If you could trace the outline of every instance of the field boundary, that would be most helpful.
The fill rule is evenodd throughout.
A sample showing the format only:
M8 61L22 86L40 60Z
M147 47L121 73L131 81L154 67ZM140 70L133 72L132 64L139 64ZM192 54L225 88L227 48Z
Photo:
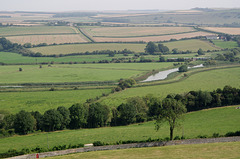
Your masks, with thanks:
M158 147L176 145L180 145L199 144L215 143L226 142L240 142L240 136L236 136L238 137L227 137L217 138L197 139L189 139L183 140L165 141L156 142L136 143L130 144L112 145L104 146L88 147L72 149L59 151L48 152L42 153L37 153L31 154L13 157L9 158L10 159L29 159L36 158L36 155L38 154L40 159L41 158L50 157L54 156L65 155L75 153L80 153L94 151L114 150L121 149L137 148L152 147Z
M1 37L8 37L21 36L33 36L46 35L76 35L79 33L47 33L45 34L24 34L10 35L4 35Z

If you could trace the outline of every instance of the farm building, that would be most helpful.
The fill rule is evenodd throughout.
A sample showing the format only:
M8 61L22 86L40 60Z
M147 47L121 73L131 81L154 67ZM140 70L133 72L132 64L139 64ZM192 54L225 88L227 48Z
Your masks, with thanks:
M211 40L218 40L220 38L216 35L208 35L210 36L206 36L206 39Z

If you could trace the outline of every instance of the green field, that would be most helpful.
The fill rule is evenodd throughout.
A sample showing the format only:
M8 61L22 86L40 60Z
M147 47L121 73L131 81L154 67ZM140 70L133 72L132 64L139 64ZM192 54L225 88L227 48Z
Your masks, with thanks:
M84 144L91 143L95 141L99 141L111 143L121 140L123 141L130 140L142 140L147 139L150 137L153 139L169 137L169 126L164 123L158 132L154 129L155 121L145 123L137 124L127 126L111 127L100 128L92 129L68 130L48 133L38 133L22 136L17 136L0 139L0 152L6 152L8 149L13 148L19 150L23 148L29 148L39 146L47 148L47 137L48 135L49 147L51 147L58 145L84 143ZM194 138L200 135L204 135L211 136L215 133L220 133L218 134L223 135L231 131L240 131L239 119L240 121L240 110L235 108L238 106L231 106L227 107L205 110L199 111L186 114L185 119L183 124L184 130L184 136L187 138ZM182 128L178 127L174 133L174 137L175 135L182 136Z
M116 81L122 78L125 79L125 78L136 77L141 75L153 69L163 69L172 66L172 63L150 63L146 64L142 63L137 64L131 63L126 64L122 63L114 64L81 64L69 65L71 64L65 65L53 65L49 68L46 64L41 68L37 65L22 65L0 66L0 84L21 83L41 83L72 82L95 81ZM23 71L19 72L19 68L23 68Z
M240 154L239 150L240 144L240 142L231 142L229 143L212 143L208 144L186 145L181 145L161 147L145 148L128 149L122 150L102 151L82 153L73 154L61 156L51 157L53 159L80 159L78 158L85 159L93 158L96 159L123 159L127 158L136 159L142 158L140 159L164 159L168 158L175 159L183 158L206 159L216 159L223 158L221 159L234 158L239 158Z
M218 47L223 48L229 48L229 49L233 48L237 48L238 46L237 42L233 41L229 41L217 40L212 40L214 44Z
M127 49L136 52L144 52L144 47L145 49L146 44L130 44L112 43L97 43L93 44L76 44L66 45L50 46L34 48L29 49L34 52L39 52L45 55L50 55L54 54L58 55L60 54L79 53L84 53L88 51L89 52L105 50L112 50L121 51L125 49Z
M190 50L191 51L196 51L194 52L198 51L199 48L201 48L205 51L210 50L218 50L217 48L212 46L208 41L204 41L195 39L191 40L185 40L173 42L162 43L165 45L171 50L175 48L176 48L182 51Z
M33 111L38 111L44 113L46 110L59 107L60 106L70 107L71 106L75 103L82 103L86 102L87 99L94 98L97 96L101 96L102 94L103 93L108 94L106 93L110 93L111 89L92 89L90 90L77 90L55 91L49 91L27 92L0 92L0 110L4 110L11 113L16 113L20 111L20 110Z
M0 36L8 36L25 35L30 35L28 34L35 35L52 34L71 34L76 33L75 29L71 27L61 26L35 26L33 27L1 27L0 30Z
M171 93L182 93L187 92L193 90L204 90L211 91L218 88L222 88L226 85L228 85L239 88L240 86L239 80L240 78L240 71L239 67L235 68L231 68L214 70L203 72L198 73L190 76L190 77L185 80L179 82L167 84L157 85L154 86L140 87L128 89L118 93L111 94L110 96L102 98L101 101L103 103L110 106L117 106L123 102L128 98L138 96L144 96L148 94L152 94L156 96L163 97Z

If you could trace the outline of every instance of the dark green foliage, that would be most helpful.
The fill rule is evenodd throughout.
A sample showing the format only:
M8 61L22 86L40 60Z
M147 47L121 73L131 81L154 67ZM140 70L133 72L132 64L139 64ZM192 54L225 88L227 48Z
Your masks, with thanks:
M204 51L200 48L197 52L199 56L200 55L205 55Z
M16 114L16 115L14 123L15 132L19 134L20 134L24 135L30 133L28 132L33 132L34 129L35 131L36 126L36 122L35 118L31 115L32 114L23 110Z
M158 48L161 53L168 53L169 52L169 48L168 47L163 45L164 44L158 44Z
M89 106L88 124L89 129L90 128L94 128L106 126L109 118L110 116L110 112L109 107L108 107L105 105L103 105L99 103L94 103L90 105Z
M61 123L60 129L62 130L66 128L67 128L67 127L69 124L71 119L70 118L70 111L66 108L62 106L61 106L57 108L57 111L62 115L63 119Z
M93 144L93 146L104 146L106 144L100 141L94 141Z
M165 58L162 56L160 56L159 59L160 62L166 62Z
M154 53L159 51L158 48L158 47L155 43L150 41L149 43L148 41L146 48L145 47L145 52L150 54L154 54Z
M117 109L119 113L119 121L120 123L118 124L123 125L127 125L135 122L136 120L136 118L135 118L137 114L137 112L135 106L128 103L126 104L123 103L122 105L121 103L120 107L119 105Z
M88 115L88 106L83 104L76 104L72 105L69 109L70 113L70 121L69 126L71 129L75 129L82 128L86 127L87 123Z
M188 70L188 69L187 65L183 65L179 67L179 72L187 72Z
M128 79L124 80L120 80L119 84L118 85L123 91L125 88L129 88L133 86L135 83L136 85L136 81L133 79Z
M62 123L63 119L63 117L61 113L55 109L51 109L49 110L44 113L42 122L43 124L43 128L45 131L49 131L60 130L61 128Z
M42 130L42 118L43 118L42 114L37 111L33 112L31 112L31 115L35 118L36 122L36 130Z

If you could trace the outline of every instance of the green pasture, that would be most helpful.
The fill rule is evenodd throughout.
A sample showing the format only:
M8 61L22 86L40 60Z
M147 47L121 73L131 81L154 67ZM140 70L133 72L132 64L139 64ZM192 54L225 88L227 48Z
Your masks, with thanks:
M62 26L33 26L31 27L1 27L0 30L0 36L11 36L22 35L26 35L33 34L31 35L51 34L69 34L76 33L76 32L72 27Z
M137 64L133 63L120 63L116 64L112 63L113 64L79 64L53 65L49 67L48 65L43 65L41 69L38 65L16 65L0 66L0 84L27 83L51 83L72 82L95 81L116 81L122 78L125 79L125 78L136 77L140 76L146 72L150 71L154 69L163 69L172 66L172 63L146 63L148 64L140 63ZM19 68L22 68L23 71L19 71Z
M30 50L34 52L39 52L45 55L50 55L54 54L58 55L61 54L80 53L84 53L88 51L89 52L105 50L109 50L114 51L112 50L121 51L125 49L127 49L136 52L144 52L144 47L145 49L146 44L129 44L123 43L125 44L117 43L93 43L95 44L89 43L91 44L77 44L63 45L51 46L41 47L31 48Z
M137 124L126 126L110 127L91 129L68 130L46 133L38 133L22 136L17 135L12 137L4 138L0 139L0 152L5 152L10 148L19 150L23 148L32 148L38 146L42 147L47 148L47 139L48 137L49 147L52 147L56 145L72 144L85 143L83 144L92 143L95 141L99 141L111 143L122 140L122 141L131 140L145 140L151 137L153 139L169 137L169 126L164 123L158 132L154 129L155 127L154 121L149 122ZM220 133L218 134L223 135L231 131L240 131L239 119L240 121L240 110L235 108L238 106L232 106L228 107L225 107L194 112L188 113L186 115L182 127L178 127L174 132L174 136L181 136L184 128L184 136L187 138L195 138L200 135L204 135L211 136L215 133Z
M73 62L91 62L95 61L96 63L101 60L107 60L111 61L114 58L130 58L134 55L124 56L121 54L117 54L113 57L109 57L109 55L81 55L75 56L57 57L33 57L23 56L19 54L7 52L0 52L0 62L7 64L23 64L28 63L32 64L41 63L46 62L44 63L49 63L53 62L58 63L65 62L63 63L70 62L68 63Z
M123 159L127 158L136 159L142 158L140 159L163 159L170 158L175 159L180 158L184 158L207 159L214 159L225 158L223 159L232 158L238 158L240 155L239 149L240 145L240 142L231 142L229 143L210 143L206 144L186 145L178 145L161 147L141 148L126 149L122 150L103 151L99 151L73 154L61 156L51 157L49 158L56 159L80 159L78 158L85 159L93 158L96 159Z
M212 40L214 44L218 47L223 48L229 48L229 49L233 48L237 48L238 46L237 42L233 41L229 41L217 40Z
M235 68L232 68L220 69L202 72L192 75L186 79L179 82L172 83L152 86L139 87L128 89L125 90L117 93L111 94L110 96L101 98L101 102L107 105L112 106L117 106L122 103L128 98L138 96L144 96L148 94L152 94L156 96L163 97L171 93L182 93L187 92L192 90L196 90L211 91L218 88L222 88L226 85L228 85L239 88L240 86L239 80L240 78L240 71L239 67Z
M201 48L205 51L210 50L218 50L218 49L214 47L207 41L206 41L195 39L191 40L185 40L173 42L162 43L165 45L171 50L175 48L176 48L182 51L190 50L191 51L196 51L194 52L198 51L199 48Z
M101 93L106 93L104 94L110 93L111 89L93 89L89 90L77 90L55 91L48 91L26 92L1 92L0 95L0 110L5 110L11 113L16 113L20 111L20 110L31 111L38 111L42 113L48 109L57 108L58 106L62 106L69 107L75 103L82 103L86 102L87 99L94 98L103 94Z

